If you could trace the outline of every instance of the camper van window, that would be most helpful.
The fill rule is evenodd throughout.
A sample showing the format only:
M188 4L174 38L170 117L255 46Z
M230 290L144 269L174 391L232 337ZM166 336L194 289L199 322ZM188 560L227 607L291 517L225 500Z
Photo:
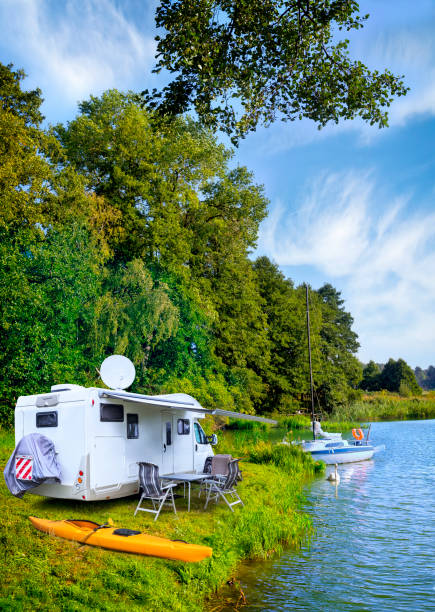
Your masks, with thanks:
M207 438L204 432L198 423L194 423L195 436L197 444L208 444Z
M36 428L45 427L58 427L58 414L56 410L51 412L41 412L36 414Z
M124 422L124 410L123 405L111 404L103 404L103 402L100 406L100 422Z
M190 434L190 421L187 419L178 419L177 424L177 431L179 435L186 435Z
M138 414L127 414L127 438L130 439L135 439L139 438L138 418Z
M166 422L166 445L169 446L172 444L172 433L171 422Z

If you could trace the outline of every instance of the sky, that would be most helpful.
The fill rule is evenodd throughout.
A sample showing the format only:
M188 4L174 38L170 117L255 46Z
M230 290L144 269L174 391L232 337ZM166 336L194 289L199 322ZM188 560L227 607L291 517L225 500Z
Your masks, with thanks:
M260 227L258 246L253 256L268 255L296 285L306 281L315 289L328 282L341 292L346 308L352 315L361 346L358 356L365 364L371 359L379 363L403 357L412 367L435 364L435 108L435 2L431 0L360 0L361 14L371 14L363 30L353 34L350 51L371 69L389 68L394 74L403 75L411 90L406 97L397 99L390 108L390 128L380 130L356 120L319 130L310 122L277 123L248 135L235 152L234 161L253 170L256 182L264 184L269 202L269 215ZM29 89L40 86L45 99L42 109L48 123L67 122L76 116L78 102L111 88L137 91L162 85L161 77L153 75L155 44L155 0L0 0L0 61L24 69L28 75L23 86Z

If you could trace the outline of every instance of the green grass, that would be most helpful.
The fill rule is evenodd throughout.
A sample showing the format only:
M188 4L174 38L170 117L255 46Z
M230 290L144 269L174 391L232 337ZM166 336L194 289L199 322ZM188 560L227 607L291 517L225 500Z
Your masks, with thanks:
M300 430L305 430L310 429L311 418L305 415L300 415L296 414L291 416L285 417L278 417L279 425L289 431Z
M244 478L238 489L246 507L237 506L233 515L222 502L203 511L203 500L192 494L192 511L187 513L185 500L177 499L178 518L168 511L163 511L157 522L142 513L133 517L137 497L103 502L85 503L49 499L27 494L21 500L11 496L2 478L0 487L0 610L46 610L55 611L114 610L187 611L200 610L222 584L231 577L242 560L264 558L281 551L284 546L299 547L312 531L310 519L299 511L303 502L302 487L318 469L310 457L291 447L275 447L257 436L269 433L261 428L221 434L217 452L229 450L236 456L241 448L250 455L241 464ZM128 527L174 539L180 539L213 547L213 558L193 564L112 552L64 540L36 531L27 519L29 515L52 519L83 518L105 523L110 516L116 526ZM14 446L13 434L0 430L0 464L3 468Z

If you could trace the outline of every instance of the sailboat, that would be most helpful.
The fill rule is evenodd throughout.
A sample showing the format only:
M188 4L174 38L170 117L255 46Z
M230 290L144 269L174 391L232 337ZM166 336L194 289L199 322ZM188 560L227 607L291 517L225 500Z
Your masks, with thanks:
M309 452L315 460L321 460L328 464L343 463L347 463L371 459L377 450L382 448L373 446L369 442L370 428L367 436L364 440L364 434L361 428L352 430L354 441L349 441L342 438L342 433L329 433L322 430L320 422L315 419L313 377L312 370L311 351L310 328L310 319L308 295L308 285L306 285L306 312L310 381L312 424L312 430L313 438L310 442L302 440L300 443L304 451Z

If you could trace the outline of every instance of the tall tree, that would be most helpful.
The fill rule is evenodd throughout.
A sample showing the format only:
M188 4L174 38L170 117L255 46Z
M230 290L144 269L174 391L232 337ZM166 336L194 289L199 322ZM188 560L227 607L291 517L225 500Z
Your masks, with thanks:
M50 218L51 187L53 176L53 170L46 158L52 141L38 128L43 118L39 110L42 100L40 89L27 92L21 90L21 82L25 75L22 70L14 71L12 65L6 66L0 63L0 200L2 204L0 216L0 231L3 237L14 235L15 240L26 240L31 237L41 237L41 224L47 223Z
M260 294L263 300L263 307L267 320L268 343L270 347L270 363L263 373L264 383L267 387L266 407L270 410L280 410L284 412L293 409L301 395L309 391L309 380L305 318L305 308L302 294L294 289L292 281L284 277L278 266L264 256L257 259L253 265ZM319 370L315 356L315 371Z
M370 123L382 127L387 125L387 109L394 97L406 94L407 90L400 78L387 71L371 71L359 60L351 59L348 49L350 41L340 33L361 29L369 15L360 16L358 3L354 0L215 0L161 0L156 12L156 24L164 34L157 37L157 65L154 71L168 70L175 78L161 91L143 92L146 104L165 115L182 113L193 107L206 125L223 130L232 136L234 142L256 128L258 123L270 124L277 118L291 121L305 117L313 120L320 126L359 116Z
M380 388L393 392L398 392L409 393L417 395L421 395L422 391L417 382L413 371L407 363L401 358L396 361L391 358L389 360L382 370L380 378Z
M149 114L139 107L136 96L112 90L104 93L100 98L93 97L79 105L80 114L66 126L58 125L54 130L65 149L70 164L85 177L87 187L103 198L121 213L123 230L115 245L117 257L125 261L138 256L157 262L163 258L166 266L181 275L190 256L193 233L192 225L202 205L198 195L207 185L209 181L220 177L228 152L214 141L211 134L190 120L179 120L157 129L151 124Z
M329 284L326 284L317 291L321 301L322 315L322 327L320 333L322 344L323 363L325 378L321 391L325 405L330 408L339 403L346 403L353 394L351 390L356 388L362 377L362 367L355 354L359 347L358 336L352 329L353 318L344 308L344 301L341 297L341 293Z
M360 388L367 391L375 391L380 389L380 385L381 383L380 378L381 374L381 370L378 364L371 360L363 369L363 375L362 379L360 383Z

